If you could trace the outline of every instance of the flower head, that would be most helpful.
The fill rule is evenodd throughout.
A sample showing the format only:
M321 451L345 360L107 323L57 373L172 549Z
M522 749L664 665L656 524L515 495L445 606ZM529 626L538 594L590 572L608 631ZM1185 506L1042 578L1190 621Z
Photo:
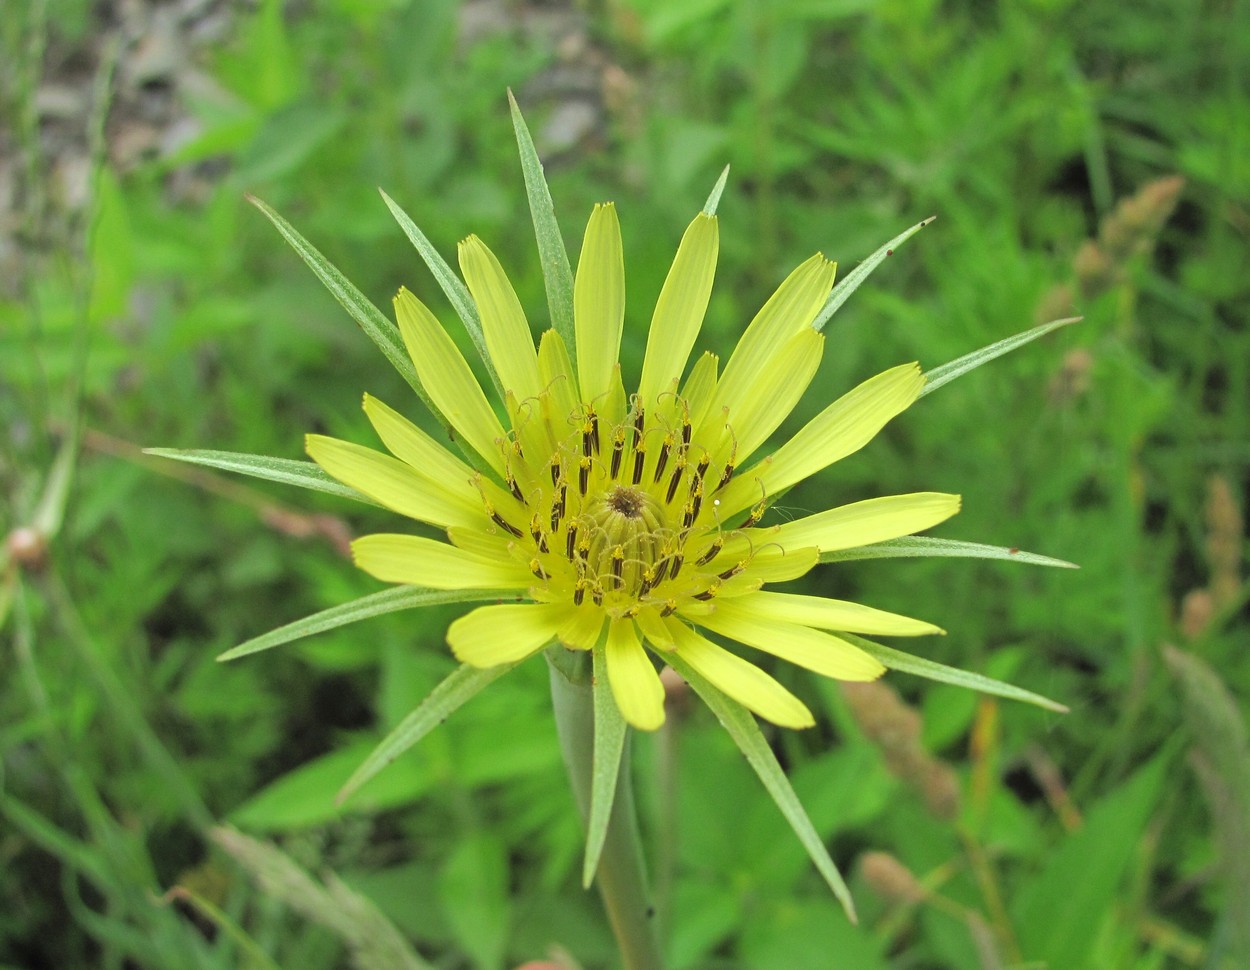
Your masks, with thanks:
M419 299L402 289L394 300L401 334L429 399L460 442L461 458L376 398L365 396L364 409L390 455L334 438L309 435L307 452L331 476L398 513L446 530L447 542L406 534L371 534L352 544L356 565L383 581L440 589L488 589L511 601L476 608L450 625L447 640L458 659L478 668L514 663L556 641L573 650L591 650L603 638L612 694L625 720L641 729L656 729L664 720L663 691L653 660L674 653L719 689L765 719L797 729L814 723L805 705L760 668L705 636L704 630L833 678L871 681L885 670L879 661L835 632L906 635L942 632L931 624L848 602L766 590L811 571L823 553L901 537L935 525L959 510L958 495L924 493L869 499L789 521L770 522L769 507L783 491L863 447L887 422L914 402L926 381L916 363L902 364L871 378L829 405L790 440L761 456L760 449L796 405L817 371L825 338L814 325L832 290L836 267L818 253L794 270L752 320L723 368L710 352L686 368L708 304L718 252L717 218L700 213L686 231L652 314L640 379L629 393L617 361L625 316L625 283L620 228L613 204L596 205L587 226L573 290L574 349L552 328L535 343L526 315L497 258L473 235L458 247L461 270L479 314L488 367L503 392L496 411L451 337Z

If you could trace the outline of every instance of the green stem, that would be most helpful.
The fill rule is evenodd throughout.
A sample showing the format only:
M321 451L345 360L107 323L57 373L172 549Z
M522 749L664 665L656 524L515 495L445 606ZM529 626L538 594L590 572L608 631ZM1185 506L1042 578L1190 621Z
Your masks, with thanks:
M596 876L596 882L626 970L662 970L662 962L652 923L654 911L650 904L630 776L627 739L606 837ZM559 649L548 652L553 707L563 757L584 826L590 814L594 734L594 712L590 654Z

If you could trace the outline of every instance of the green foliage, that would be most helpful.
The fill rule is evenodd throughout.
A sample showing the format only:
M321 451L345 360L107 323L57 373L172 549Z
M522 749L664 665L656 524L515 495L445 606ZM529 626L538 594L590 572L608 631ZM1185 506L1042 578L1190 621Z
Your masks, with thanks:
M341 553L350 535L396 525L388 513L345 497L301 459L305 431L370 441L359 394L376 393L434 432L439 422L354 321L395 351L388 300L404 284L440 313L468 352L476 321L444 259L469 231L491 243L541 327L549 325L533 220L543 222L547 259L578 239L591 203L613 197L621 214L629 292L623 370L637 378L643 329L681 233L725 165L719 278L699 350L724 351L787 271L817 248L842 265L823 368L785 433L865 375L916 358L931 374L1034 323L1083 316L921 401L869 448L786 496L790 511L924 488L962 493L964 511L936 537L832 555L808 583L816 591L930 619L951 635L903 645L930 671L960 667L1068 705L1066 716L892 672L902 698L875 701L876 721L838 688L790 668L776 672L819 716L814 731L765 733L750 742L782 765L822 847L846 876L861 919L853 928L730 738L678 690L669 727L632 745L666 955L672 968L787 967L1235 967L1245 964L1246 782L1246 491L1250 476L1250 166L1245 4L918 3L900 0L493 5L452 0L243 5L178 35L188 47L149 83L138 72L159 38L111 44L112 23L83 0L45 0L1 19L0 95L6 120L0 196L0 473L1 797L5 867L0 882L0 965L170 968L345 967L360 943L331 913L351 906L376 932L441 967L510 967L560 944L589 968L613 966L611 937L582 881L582 827L562 773L542 664L523 664L429 730L469 696L442 640L462 605L374 587ZM209 835L217 818L281 842L286 863L319 876L293 911ZM524 110L557 205L558 224L518 167L509 86ZM263 197L351 313L345 313L243 197ZM334 795L371 752L389 766L340 807ZM455 704L409 713L449 677ZM215 657L241 643L256 649L282 647L226 665ZM226 478L242 462L264 480Z

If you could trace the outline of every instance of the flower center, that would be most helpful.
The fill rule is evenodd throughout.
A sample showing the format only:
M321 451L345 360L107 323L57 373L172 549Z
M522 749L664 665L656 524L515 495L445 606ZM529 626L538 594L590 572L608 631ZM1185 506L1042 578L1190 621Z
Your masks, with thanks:
M495 524L515 538L514 554L524 559L541 585L534 587L534 596L549 601L593 602L615 616L631 616L647 606L666 616L691 600L710 601L724 583L743 571L756 553L746 532L757 524L766 504L762 501L735 530L723 529L715 495L732 480L735 468L731 430L706 443L695 440L687 403L675 394L666 395L648 412L637 399L613 421L585 403L563 420L556 420L551 393L546 390L528 404L512 406L512 434L503 445L509 495L507 507L493 505L484 490L488 514Z

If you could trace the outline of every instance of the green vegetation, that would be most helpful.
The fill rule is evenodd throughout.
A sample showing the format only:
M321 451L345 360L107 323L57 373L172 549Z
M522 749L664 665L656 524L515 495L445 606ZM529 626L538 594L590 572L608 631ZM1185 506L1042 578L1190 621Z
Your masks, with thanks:
M1050 318L1085 317L923 399L868 448L786 496L793 511L916 489L962 493L963 512L935 533L1079 562L1081 572L962 558L830 563L807 577L808 589L931 620L950 634L906 647L1067 703L1066 715L892 673L882 685L843 688L779 663L773 671L819 718L809 732L764 731L857 900L855 928L709 710L677 696L665 730L633 739L634 781L669 967L765 970L1041 967L1110 970L1250 967L1250 669L1245 508L1250 461L1250 4L865 0L615 0L578 4L331 0L230 10L195 3L103 10L85 0L27 0L0 24L0 483L0 677L0 968L509 968L561 948L587 969L614 966L612 938L593 894L581 890L582 835L559 757L543 663L526 663L493 684L339 808L334 795L385 734L455 667L442 639L459 606L401 611L224 664L216 656L279 625L380 589L343 556L350 536L396 526L391 513L141 454L141 447L208 448L300 458L305 431L370 441L359 397L366 390L434 428L403 380L244 196L265 199L381 307L405 284L451 323L456 315L375 189L381 186L450 260L457 240L474 231L496 250L532 314L547 305L505 92L513 88L535 135L571 252L594 202L615 199L623 227L631 335L639 337L680 236L727 163L718 282L698 349L728 347L786 272L818 248L849 272L883 241L930 214L938 219L886 261L829 323L822 371L785 432L861 379L905 360L931 368ZM641 368L641 341L621 348L627 373Z

